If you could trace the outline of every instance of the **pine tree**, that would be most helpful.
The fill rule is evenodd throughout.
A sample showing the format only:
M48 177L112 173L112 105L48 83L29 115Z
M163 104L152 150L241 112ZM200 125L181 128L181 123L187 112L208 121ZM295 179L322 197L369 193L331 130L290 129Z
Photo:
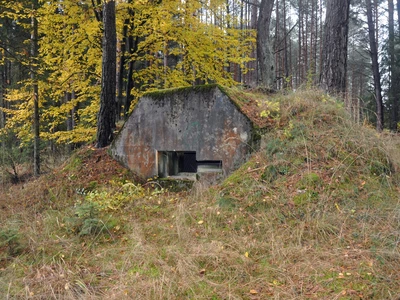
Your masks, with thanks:
M347 57L348 35L349 14L350 0L329 0L327 3L327 8L324 32L322 54L322 71L320 75L320 85L328 93L345 97L347 76Z
M258 71L258 84L263 87L272 88L274 82L275 76L275 72L274 59L272 51L272 45L270 37L270 25L272 12L274 4L274 0L262 0L260 6L260 11L257 26L257 49Z
M382 91L380 74L378 58L377 37L376 32L375 23L373 19L373 14L371 0L366 0L367 17L369 40L370 50L370 54L372 63L372 67L373 75L375 96L376 106L376 113L377 117L376 128L379 132L383 130L384 123L383 108Z
M39 104L39 89L37 79L37 62L36 60L38 56L38 21L36 16L38 7L38 0L32 0L31 27L31 56L30 73L32 84L33 111L33 128L34 136L33 147L34 145L33 161L34 175L37 176L40 174L40 127Z

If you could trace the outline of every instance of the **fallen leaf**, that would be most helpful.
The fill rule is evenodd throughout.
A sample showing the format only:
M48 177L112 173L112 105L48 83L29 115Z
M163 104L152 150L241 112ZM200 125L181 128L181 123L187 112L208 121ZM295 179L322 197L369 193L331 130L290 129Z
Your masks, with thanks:
M198 222L199 226L200 225L204 223L204 222L205 221L201 220L199 221Z
M259 293L257 291L257 290L252 289L251 291L250 289L250 294L254 295Z
M248 258L249 257L249 253L247 252L246 251L244 255L246 255L244 256Z

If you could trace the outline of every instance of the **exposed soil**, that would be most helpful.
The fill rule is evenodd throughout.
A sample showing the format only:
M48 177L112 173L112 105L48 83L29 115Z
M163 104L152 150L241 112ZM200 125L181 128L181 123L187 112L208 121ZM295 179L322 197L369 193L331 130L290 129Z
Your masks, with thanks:
M113 179L122 178L126 178L132 181L141 182L140 178L134 175L127 169L111 157L108 153L108 148L97 149L91 146L87 146L80 149L65 163L60 167L35 179L31 178L8 186L4 185L0 191L0 211L5 212L9 210L18 211L35 206L45 206L47 201L50 203L61 194L66 194L72 197L76 190L69 188L75 185L76 189L95 184L101 185L106 183ZM74 159L81 160L74 167Z

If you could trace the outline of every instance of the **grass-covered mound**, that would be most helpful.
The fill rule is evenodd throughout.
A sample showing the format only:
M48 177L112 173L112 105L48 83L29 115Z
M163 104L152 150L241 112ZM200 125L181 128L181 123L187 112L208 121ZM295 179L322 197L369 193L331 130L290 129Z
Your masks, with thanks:
M138 183L103 151L87 149L78 153L61 169L36 181L12 187L1 195L0 260L0 294L1 298L62 299L358 299L397 299L400 295L399 245L400 239L400 213L397 169L400 163L398 138L390 135L379 135L372 129L356 125L350 121L340 104L317 92L309 91L269 98L267 107L274 107L274 112L264 111L265 118L275 117L267 123L273 124L262 137L260 150L221 184L207 188L198 183L191 192L172 193L152 182ZM281 103L279 110L270 103L274 101Z

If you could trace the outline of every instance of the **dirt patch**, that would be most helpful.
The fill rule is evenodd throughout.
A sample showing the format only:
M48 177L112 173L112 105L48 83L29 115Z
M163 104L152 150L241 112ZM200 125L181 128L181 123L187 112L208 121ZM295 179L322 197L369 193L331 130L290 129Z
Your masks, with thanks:
M86 187L90 185L103 185L113 180L124 179L140 183L140 179L123 166L113 159L108 153L107 148L99 149L89 146L80 149L65 163L58 168L37 178L31 178L24 182L8 186L3 186L0 192L0 213L5 213L11 210L15 212L30 208L43 209L56 205L57 199L72 199L76 193L77 189L81 187Z

